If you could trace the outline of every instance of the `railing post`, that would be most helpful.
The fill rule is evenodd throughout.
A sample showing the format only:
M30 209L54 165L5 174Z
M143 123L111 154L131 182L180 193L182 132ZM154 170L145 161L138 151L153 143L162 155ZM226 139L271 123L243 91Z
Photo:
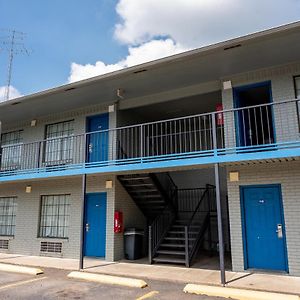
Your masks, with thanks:
M40 166L41 168L43 164L44 152L44 147L45 143L44 141L40 141L39 144L39 150L38 165L38 169Z
M149 234L148 239L148 244L149 242L148 248L149 264L152 264L153 255L152 254L152 226L147 227L149 228L148 233Z
M85 165L85 164L87 161L88 154L87 151L88 153L87 144L87 133L84 133L83 138L83 159L82 163L84 167Z
M188 231L188 226L185 226L185 263L186 267L189 267L190 264L189 259L189 246Z
M0 169L1 171L2 161L2 142L1 144L2 140L2 123L0 119Z
M216 118L216 114L214 111L211 116L212 118L212 132L213 144L214 156L217 156L217 133Z
M140 128L140 152L141 162L143 162L144 151L143 138L144 134L143 136L143 125L141 125Z

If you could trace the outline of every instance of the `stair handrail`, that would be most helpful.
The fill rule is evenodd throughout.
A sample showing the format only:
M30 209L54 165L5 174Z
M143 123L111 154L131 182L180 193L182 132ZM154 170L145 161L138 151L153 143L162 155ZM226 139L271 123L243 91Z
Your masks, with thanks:
M149 174L159 190L165 201L167 205L175 214L177 211L177 198L178 188L176 184L174 182L172 178L168 172L164 172L166 173L161 173L160 175L162 174L168 179L171 184L171 186L170 188L166 187L162 184L160 179L158 178L158 174L151 173ZM171 190L170 195L167 190Z
M175 214L173 210L171 210L167 205L162 212L161 213L161 214L156 217L149 227L149 242L148 246L149 256L149 263L152 264L154 256L164 238L172 224L173 224L175 218Z
M206 188L199 201L188 223L185 227L185 242L186 262L186 266L190 267L189 266L194 255L195 255L196 249L199 244L200 239L203 237L205 232L208 225L208 221L210 220L210 201L209 192L211 189L215 189L215 186L214 186L210 184L206 184ZM189 241L189 233L191 229L191 226L198 211L205 198L206 198L208 202L207 205L208 209L207 209L205 217L198 234L196 239L193 243L191 247L190 248Z
M207 185L206 184L206 188L199 201L187 225L187 227L190 227L191 223L192 223L197 212L199 208L202 203L202 202L209 190L209 186Z

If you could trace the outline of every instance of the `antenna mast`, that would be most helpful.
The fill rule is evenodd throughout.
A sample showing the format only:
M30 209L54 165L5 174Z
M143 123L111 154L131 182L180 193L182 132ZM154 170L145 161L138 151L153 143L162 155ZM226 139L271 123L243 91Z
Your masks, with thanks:
M25 33L19 31L7 29L1 29L2 32L6 33L6 35L0 37L0 50L4 50L8 52L8 61L7 78L5 91L4 100L8 100L10 96L10 91L12 76L12 69L14 56L18 54L25 54L29 56L29 52L25 46L24 42L23 42L25 37Z

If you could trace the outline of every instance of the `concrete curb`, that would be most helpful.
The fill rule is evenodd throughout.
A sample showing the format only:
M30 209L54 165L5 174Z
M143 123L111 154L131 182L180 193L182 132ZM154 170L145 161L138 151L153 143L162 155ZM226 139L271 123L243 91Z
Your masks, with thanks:
M91 281L99 283L117 285L125 286L128 287L143 288L147 286L147 284L145 281L137 279L122 277L107 275L82 272L75 271L68 274L67 277L70 278L84 280Z
M1 263L0 264L0 271L9 272L19 273L32 275L36 275L43 274L43 272L41 269L29 267L22 266L9 264Z
M236 288L220 287L204 285L191 284L187 284L183 290L185 293L189 293L194 294L228 298L240 300L283 300L281 299L288 300L300 300L300 297L296 295L291 295L278 293L249 290L242 289Z

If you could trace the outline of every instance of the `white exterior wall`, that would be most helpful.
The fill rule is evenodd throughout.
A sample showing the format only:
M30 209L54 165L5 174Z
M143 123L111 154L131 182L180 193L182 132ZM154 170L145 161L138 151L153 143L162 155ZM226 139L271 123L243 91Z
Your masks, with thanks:
M300 62L288 65L259 70L251 72L235 75L231 77L223 78L222 81L231 80L233 88L267 81L271 81L272 100L274 104L282 101L294 99L295 95L294 83L293 76L300 75ZM294 103L290 103L288 104L274 105L274 119L276 135L276 142L282 142L294 140L299 140L299 130L298 126L296 104ZM231 129L234 128L234 115L231 111L224 114L224 121L225 141L226 147L232 147L236 146L235 131ZM222 100L224 109L231 109L234 107L233 96L233 89L222 90Z
M63 177L58 179L50 179L37 181L10 183L4 183L0 185L0 197L17 197L16 224L15 235L13 238L0 236L0 239L9 239L9 251L0 249L3 252L30 255L48 255L69 258L79 258L80 252L81 204L82 206L81 191L82 181L81 177ZM143 216L133 201L122 188L114 176L89 175L87 179L87 193L103 192L107 192L106 237L106 260L111 261L123 258L123 241L122 234L114 234L113 229L114 219L114 211L117 210L123 211L124 216L125 226L131 226L144 227L144 220ZM70 217L68 229L68 239L38 238L38 230L40 214L41 195L50 195L53 194L70 194ZM40 252L40 241L63 242L62 254L46 254ZM113 180L113 189L106 189L105 184L106 180ZM25 193L25 189L26 185L31 185L32 189L32 193ZM119 197L117 201L115 199L116 193Z
M228 171L239 171L240 178L239 182L228 182L229 213L231 238L232 263L234 271L244 271L244 261L241 216L240 193L239 186L265 184L281 184L286 234L287 249L288 257L289 273L292 275L300 276L300 217L299 219L300 211L300 161L291 161L289 162L281 162L228 167Z
M94 116L105 113L108 113L108 106L98 105L97 106L85 107L79 110L64 112L60 114L51 115L46 117L40 118L36 118L37 122L37 125L33 127L30 126L30 121L12 124L3 124L3 133L12 131L17 130L23 130L23 143L30 143L39 141L43 141L45 138L45 131L46 125L61 122L70 120L74 120L74 136L84 134L86 131L86 117ZM109 128L115 128L116 126L117 111L109 113ZM113 145L111 135L110 138L109 145ZM109 151L110 155L111 157L111 151Z

